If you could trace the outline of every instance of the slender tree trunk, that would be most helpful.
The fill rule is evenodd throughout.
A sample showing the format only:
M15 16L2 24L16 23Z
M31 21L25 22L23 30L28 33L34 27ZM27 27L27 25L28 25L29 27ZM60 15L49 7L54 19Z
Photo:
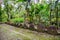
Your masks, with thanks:
M58 27L58 7L56 7L56 23Z
M0 4L0 21L2 21L2 16L1 18L2 14L1 7L1 2Z
M11 20L10 19L10 15L8 6L8 2L6 6L7 6L6 9L7 7L7 12L6 10L8 17L7 21Z
M27 16L30 20L31 21L29 14L30 13L29 10L28 6L30 5L30 1L32 0L27 0L26 9L27 14L26 18Z
M60 0L58 0L55 2L56 14L56 24L58 28L58 1Z
M5 8L6 8L6 12L8 17L7 21L10 21L10 17L11 19L10 15L8 5L8 0L4 0Z
M48 5L50 9L50 26L52 24L51 20L51 16L52 10L51 8L52 0L48 0L50 1L50 4Z
M52 9L50 9L50 26L52 22L51 21L51 17Z

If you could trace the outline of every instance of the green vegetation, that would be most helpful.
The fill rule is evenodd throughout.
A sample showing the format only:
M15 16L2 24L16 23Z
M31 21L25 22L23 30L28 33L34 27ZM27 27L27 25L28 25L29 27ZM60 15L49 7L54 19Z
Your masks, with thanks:
M14 21L14 23L19 22L21 22L21 19L23 23L24 21L22 20L26 20L27 17L29 21L30 22L37 23L38 24L42 22L44 23L42 24L48 25L52 24L52 20L56 23L59 24L60 23L58 20L60 20L57 18L60 18L59 16L60 14L60 10L59 12L60 9L59 8L60 4L59 6L60 2L57 2L60 0L54 1L50 1L50 3L45 2L47 1L42 1L45 3L41 4L40 3L34 4L35 3L30 1L32 0L17 0L15 1L13 0L12 1L8 0L10 1L6 0L3 2L5 4L1 4L5 6L0 6L0 12L1 10L0 17L1 15L0 20L3 22L13 21L12 22ZM25 18L23 19L20 18ZM13 3L13 1L14 1L14 2ZM57 10L58 10L58 11L57 12ZM58 26L59 26L60 25L58 25ZM58 22L59 22L59 23L58 23Z
M10 20L14 23L23 23L24 22L24 18L14 18L16 19L12 19Z
M58 34L58 30L60 33L60 0L47 0L49 1L45 0L40 0L42 1L38 0L3 0L2 4L1 2L0 5L0 24L3 23L10 24L10 25L5 27L3 24L4 27L0 27L0 30L4 30L3 31L8 37L8 33L10 37L10 35L15 38L14 39L16 38L14 37L18 38L22 38L22 40L60 40L60 36L55 36L55 35L60 34L59 32ZM51 34L46 34L40 33L43 32L49 33ZM10 27L12 28L8 27L11 25L12 25L14 25ZM13 27L13 26L17 26L15 27ZM21 29L24 28L26 29ZM52 34L53 34L53 35L49 35ZM14 36L12 36L13 34ZM28 30L29 29L31 30Z
M35 1L31 0L4 0L0 5L0 22L7 23L15 26L15 25L20 27L20 26L24 28L29 28L40 31L44 30L45 31L50 31L48 32L52 31L51 34L53 31L52 32L53 29L56 34L57 32L57 31L60 27L60 1L58 0L52 0L54 1L50 0L46 1L48 0L40 0L42 1L38 0L33 0ZM52 26L52 30L51 28ZM48 30L45 30L46 29Z

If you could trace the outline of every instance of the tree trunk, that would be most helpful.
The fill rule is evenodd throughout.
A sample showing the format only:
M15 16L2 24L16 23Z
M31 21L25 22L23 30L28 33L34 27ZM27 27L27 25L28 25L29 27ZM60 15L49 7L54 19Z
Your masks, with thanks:
M6 10L7 15L8 17L7 21L9 21L11 17L10 16L8 5L8 0L5 0L4 2Z
M2 16L1 5L0 3L0 22L1 20L2 22L2 17L1 16Z
M52 9L50 9L50 26L52 22L51 21L51 17Z
M58 28L58 1L60 0L58 0L55 2L56 14L56 24Z
M6 6L7 10L7 12L6 10L8 17L7 21L11 20L10 19L10 15L8 6L8 2L7 4L7 8Z

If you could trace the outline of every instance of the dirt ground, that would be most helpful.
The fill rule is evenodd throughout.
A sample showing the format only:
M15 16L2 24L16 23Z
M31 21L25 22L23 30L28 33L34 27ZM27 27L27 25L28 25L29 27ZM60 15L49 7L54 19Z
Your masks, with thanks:
M60 40L60 35L56 36L45 33L43 33L39 32L39 33L35 31L33 31L26 29L16 27L5 24L0 24L0 40Z

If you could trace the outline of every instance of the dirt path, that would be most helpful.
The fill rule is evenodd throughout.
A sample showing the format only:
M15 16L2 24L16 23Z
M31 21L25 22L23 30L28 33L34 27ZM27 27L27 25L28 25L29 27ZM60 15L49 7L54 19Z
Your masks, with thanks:
M0 40L60 40L60 36L55 36L44 33L40 33L26 29L19 28L5 24L0 24Z

